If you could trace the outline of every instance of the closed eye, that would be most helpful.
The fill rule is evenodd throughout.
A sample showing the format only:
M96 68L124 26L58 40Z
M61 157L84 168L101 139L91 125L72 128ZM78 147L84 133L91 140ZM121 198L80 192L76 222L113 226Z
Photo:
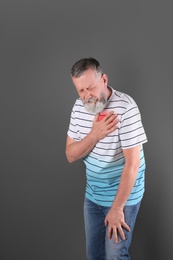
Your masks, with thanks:
M87 90L94 90L95 88L95 86L90 86L92 87L88 87Z

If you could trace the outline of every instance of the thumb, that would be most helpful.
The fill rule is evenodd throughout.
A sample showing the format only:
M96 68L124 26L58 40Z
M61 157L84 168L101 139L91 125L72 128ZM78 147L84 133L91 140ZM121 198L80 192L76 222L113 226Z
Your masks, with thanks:
M107 218L105 218L104 223L106 227L108 224Z
M96 114L96 115L93 122L97 122L98 120L99 114Z

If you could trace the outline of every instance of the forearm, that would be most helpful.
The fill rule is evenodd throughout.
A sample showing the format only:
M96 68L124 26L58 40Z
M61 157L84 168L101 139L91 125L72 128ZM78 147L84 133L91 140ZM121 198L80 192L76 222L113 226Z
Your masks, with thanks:
M97 136L91 131L85 138L80 141L74 142L68 145L68 147L66 149L66 155L69 162L71 162L71 163L84 157L92 150L98 141Z
M116 196L112 205L112 209L113 208L123 209L126 202L134 186L136 179L138 173L139 165L131 165L125 164L120 181L120 182Z
M125 158L125 164L122 173L117 192L111 208L106 216L105 221L105 225L109 225L108 234L108 235L109 240L112 236L112 231L113 233L115 242L118 242L118 234L120 234L121 238L125 240L125 234L123 230L124 227L127 231L130 231L130 227L126 222L124 213L123 209L134 186L137 176L140 164L140 145L132 148L126 149L123 150L123 151Z
M98 122L98 117L99 115L97 114L94 119L92 128L90 133L84 138L80 141L68 140L71 138L67 138L66 149L66 156L69 162L73 162L82 158L89 154L94 147L98 141L102 139L114 131L118 127L118 123L119 121L117 117L117 114L114 114L113 111L112 111L107 114L103 120L99 121Z

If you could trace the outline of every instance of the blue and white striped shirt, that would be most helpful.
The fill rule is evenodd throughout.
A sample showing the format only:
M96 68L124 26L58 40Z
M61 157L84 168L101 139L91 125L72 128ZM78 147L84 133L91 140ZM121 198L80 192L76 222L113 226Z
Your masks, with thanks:
M122 150L139 145L141 145L140 158L140 165L136 181L132 191L125 205L133 205L139 202L143 197L145 186L145 161L143 147L143 143L147 142L147 138L145 132L141 119L141 116L137 105L133 99L129 95L115 90L111 88L112 92L106 107L103 111L113 111L117 114L120 121L117 129L98 142L92 150L83 160L86 166L86 190L85 194L87 198L96 203L103 206L111 206L116 194L125 162L125 158ZM76 141L80 141L91 131L92 125L95 115L86 111L80 98L78 98L73 107L69 127L67 134Z

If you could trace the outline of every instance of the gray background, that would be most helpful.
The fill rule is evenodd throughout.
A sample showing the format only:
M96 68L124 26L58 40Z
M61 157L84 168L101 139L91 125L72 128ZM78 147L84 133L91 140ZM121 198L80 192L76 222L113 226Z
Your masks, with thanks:
M85 183L84 167L81 161L69 164L65 157L65 143L71 109L77 95L70 77L70 69L75 61L83 57L93 56L101 62L105 73L109 76L109 84L116 89L127 93L135 99L141 111L144 126L149 140L144 146L147 164L146 177L146 191L137 222L131 249L132 260L165 259L170 259L172 252L172 232L173 224L172 197L173 193L172 188L173 175L172 166L172 149L173 145L172 136L173 127L172 118L172 98L173 68L172 64L173 58L172 48L173 44L172 27L173 22L171 1L89 1L55 1L51 0L17 1L0 0L0 33L1 37L0 60L1 65L0 124L0 149L1 153L0 174L0 260L41 260L74 259L85 260L85 242L82 211Z

